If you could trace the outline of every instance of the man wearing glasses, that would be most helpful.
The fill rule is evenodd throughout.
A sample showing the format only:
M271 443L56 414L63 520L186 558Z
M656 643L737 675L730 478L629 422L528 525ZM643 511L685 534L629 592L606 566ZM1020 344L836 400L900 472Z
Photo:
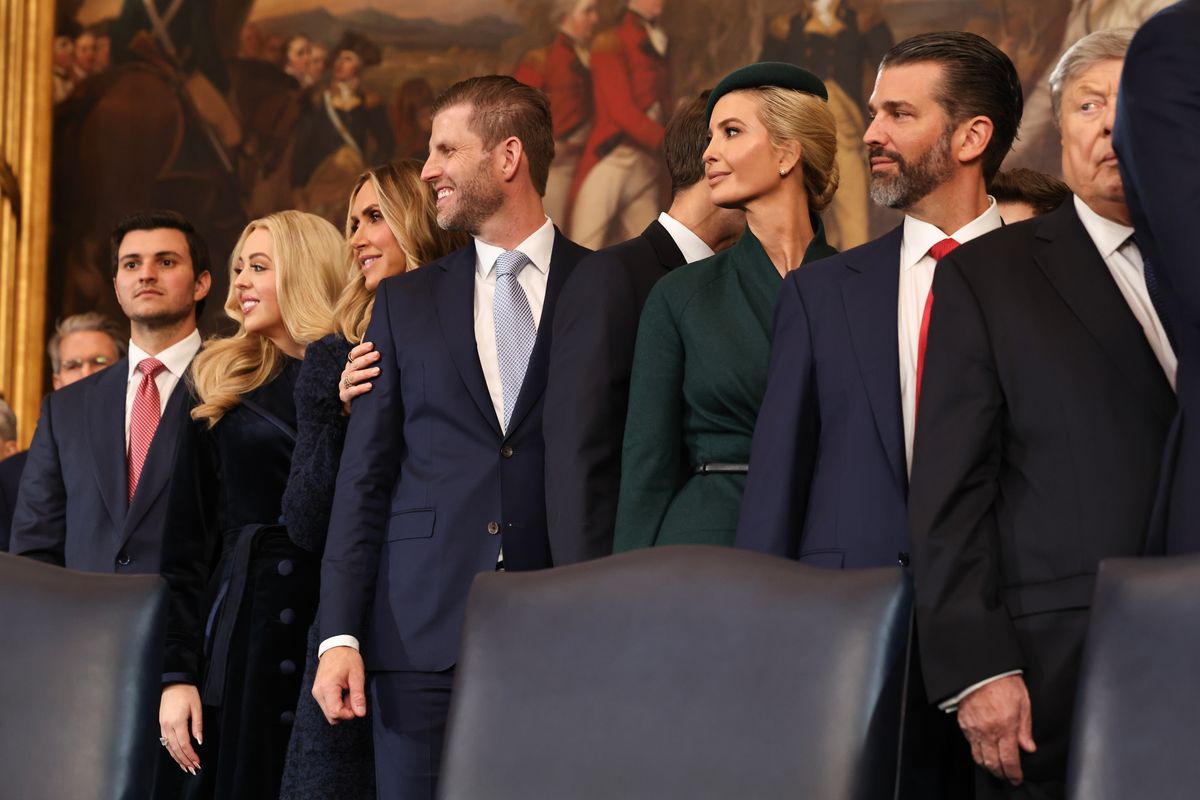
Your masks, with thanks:
M53 389L57 390L112 365L125 355L127 347L119 328L113 320L97 312L87 312L60 319L47 344L47 353L51 367ZM28 451L17 451L16 420L12 417L11 434L0 446L0 515L0 551L7 551L18 489L24 469ZM8 428L7 419L12 413L6 404L0 407L0 439L4 439Z

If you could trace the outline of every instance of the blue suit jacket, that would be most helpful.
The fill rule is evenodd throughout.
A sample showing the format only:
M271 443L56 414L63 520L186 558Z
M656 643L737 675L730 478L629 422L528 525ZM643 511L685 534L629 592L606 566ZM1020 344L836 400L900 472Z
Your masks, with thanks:
M6 552L9 548L9 543L11 536L11 525L16 506L16 500L22 475L27 457L29 451L21 451L0 462L0 552Z
M791 272L785 281L776 308L768 384L755 429L749 471L736 538L738 547L794 558L815 566L838 568L885 566L907 561L909 535L906 508L907 479L899 382L897 315L901 227L879 239Z
M555 302L574 265L588 252L556 232L546 294L537 339L507 434L501 432L478 358L474 329L475 244L419 269L380 283L366 337L382 355L372 390L355 400L338 476L321 576L320 638L347 633L359 638L368 670L442 671L455 664L469 587L476 574L494 570L502 543L507 569L535 569L562 561L557 552L578 550L578 544L548 539L545 506L542 412Z
M1195 224L1200 215L1200 193L1197 189L1200 161L1195 139L1200 125L1200 52L1200 0L1183 0L1156 14L1141 27L1130 45L1123 70L1113 138L1127 200L1142 256L1154 265L1179 362L1177 378L1179 413L1168 439L1162 485L1151 528L1150 548L1172 553L1200 552L1200 429L1200 259L1195 239Z
M46 395L24 471L13 521L11 551L43 561L85 571L116 573L152 573L159 572L171 478L186 436L180 435L188 423L191 402L186 385L182 381L172 392L151 445L132 504L127 502L127 465L124 430L128 362L124 358L106 370Z

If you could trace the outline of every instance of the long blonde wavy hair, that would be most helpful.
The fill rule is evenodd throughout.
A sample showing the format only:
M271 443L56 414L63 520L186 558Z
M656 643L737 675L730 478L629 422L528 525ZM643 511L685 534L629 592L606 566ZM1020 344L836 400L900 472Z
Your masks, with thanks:
M239 324L238 332L227 338L209 340L193 362L190 378L200 402L192 411L192 419L206 421L210 428L241 402L241 396L267 383L279 374L285 363L285 355L276 344L266 337L246 330L235 283L238 260L249 234L259 229L266 230L272 237L277 298L284 327L292 341L304 346L334 329L334 306L345 279L349 258L344 239L330 222L313 214L290 210L275 213L249 223L241 235L230 258L230 287L224 307L227 316Z
M368 169L358 177L351 192L345 231L347 241L353 235L351 218L355 200L363 185L370 180L379 199L379 206L384 220L405 256L409 271L442 257L467 243L467 234L446 231L437 226L436 205L432 190L421 178L423 163L416 159L406 159ZM334 311L335 326L330 332L340 332L352 345L361 342L370 319L374 300L374 292L366 288L364 275L358 264L351 261L350 272Z

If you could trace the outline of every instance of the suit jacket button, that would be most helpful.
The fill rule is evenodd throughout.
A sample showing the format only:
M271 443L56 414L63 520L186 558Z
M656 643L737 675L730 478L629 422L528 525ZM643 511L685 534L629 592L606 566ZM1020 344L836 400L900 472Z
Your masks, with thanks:
M281 724L290 725L294 723L295 719L295 714L291 711L283 711L280 715L279 719Z
M289 659L282 661L279 665L279 670L282 675L293 675L296 671L296 663Z
M125 553L123 552L118 554L116 563L120 566L126 566L130 565L131 561L130 557Z
M511 458L514 453L513 447L506 445L502 447L501 452L502 457L507 458Z
M500 531L500 526L497 522L493 521L488 523L487 528L488 533L492 535L497 535Z
M902 551L898 553L898 564L903 567L909 566L910 560L909 553Z
M294 569L294 563L289 559L284 559L278 562L277 569L278 574L285 577L291 575Z
M279 619L281 623L290 625L296 621L296 614L294 610L289 608L284 608L279 615Z

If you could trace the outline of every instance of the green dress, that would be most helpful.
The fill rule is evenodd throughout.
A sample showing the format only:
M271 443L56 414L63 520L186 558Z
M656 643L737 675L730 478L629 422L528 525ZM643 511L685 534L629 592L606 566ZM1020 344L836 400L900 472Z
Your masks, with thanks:
M654 286L645 304L638 329L622 458L621 481L613 551L668 544L733 544L746 478L745 474L691 474L698 465L712 463L748 464L756 419L766 387L774 308L783 280L749 228L731 249L672 271ZM819 219L813 218L814 235L802 262L808 263L837 253L826 243Z

